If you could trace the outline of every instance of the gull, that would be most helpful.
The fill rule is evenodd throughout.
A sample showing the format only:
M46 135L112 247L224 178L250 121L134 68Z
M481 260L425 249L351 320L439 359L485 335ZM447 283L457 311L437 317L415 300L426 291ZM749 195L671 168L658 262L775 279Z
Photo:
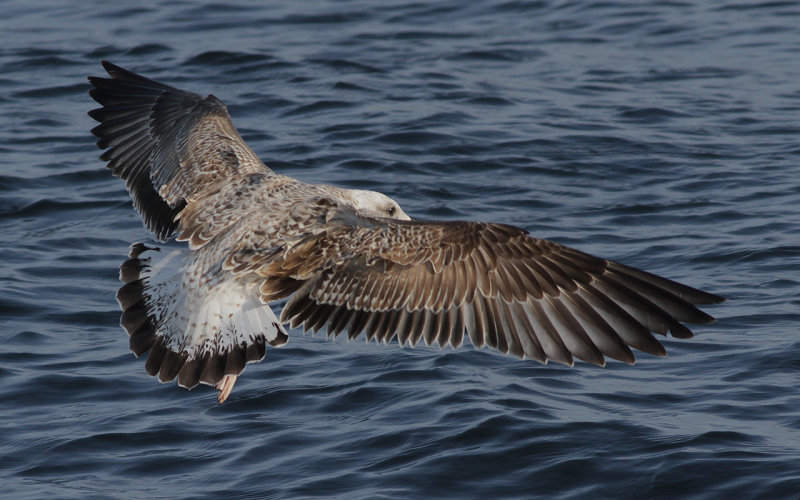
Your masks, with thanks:
M530 236L525 230L505 224L461 221L428 221L409 218L396 201L378 192L307 183L272 171L240 137L224 104L212 94L206 97L165 85L105 61L101 62L110 78L90 76L90 96L103 107L88 112L99 123L92 131L108 168L125 183L136 210L157 241L177 240L178 248L136 242L120 268L121 287L116 296L122 311L120 324L129 334L130 348L137 357L147 353L145 370L162 382L176 381L188 390L201 383L217 387L219 403L225 402L246 365L264 359L267 345L279 347L290 339L284 324L336 337L345 330L349 339L364 334L368 341L460 347L467 336L475 348L487 346L517 357L573 365L576 358L604 367L606 357L634 364L633 349L663 357L667 353L653 333L688 339L694 335L683 323L708 324L715 319L695 306L723 302L723 297L544 239ZM288 297L278 319L270 305Z

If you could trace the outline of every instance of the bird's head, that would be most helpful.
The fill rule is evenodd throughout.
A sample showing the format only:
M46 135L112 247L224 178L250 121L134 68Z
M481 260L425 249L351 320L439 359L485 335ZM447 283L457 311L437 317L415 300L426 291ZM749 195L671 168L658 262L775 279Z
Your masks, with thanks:
M347 191L358 214L367 217L376 218L389 218L399 220L411 220L411 218L402 210L397 202L385 195L379 192L364 190L347 190Z

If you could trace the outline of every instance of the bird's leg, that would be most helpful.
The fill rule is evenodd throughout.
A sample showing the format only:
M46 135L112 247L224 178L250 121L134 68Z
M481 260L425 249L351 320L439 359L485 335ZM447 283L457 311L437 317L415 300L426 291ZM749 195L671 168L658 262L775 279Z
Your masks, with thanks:
M220 392L218 396L218 401L220 404L226 401L232 390L236 381L237 377L236 375L227 375L215 386Z

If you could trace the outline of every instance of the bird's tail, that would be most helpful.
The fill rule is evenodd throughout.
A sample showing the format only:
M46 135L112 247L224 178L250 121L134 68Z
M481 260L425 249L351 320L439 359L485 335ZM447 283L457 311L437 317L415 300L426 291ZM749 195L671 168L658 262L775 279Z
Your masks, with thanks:
M123 311L120 322L130 336L130 348L138 356L149 351L145 366L148 373L165 382L178 378L178 384L189 389L200 383L216 385L227 375L239 375L247 363L260 361L265 355L267 342L273 346L283 345L289 340L286 332L269 306L261 303L251 285L237 280L214 280L212 273L195 272L187 250L164 250L138 243L131 246L129 257L120 267L120 280L125 283L117 292L117 299Z

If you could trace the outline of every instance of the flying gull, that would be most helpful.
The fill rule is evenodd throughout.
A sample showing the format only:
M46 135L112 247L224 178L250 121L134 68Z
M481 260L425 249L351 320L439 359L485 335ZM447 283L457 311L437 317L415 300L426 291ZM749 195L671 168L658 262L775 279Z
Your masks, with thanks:
M420 342L461 347L466 333L474 347L489 346L501 352L546 363L548 359L572 366L575 357L603 367L606 357L634 364L632 348L662 357L667 352L651 332L682 338L694 336L682 323L707 324L715 319L694 306L722 302L722 297L537 237L513 226L498 223L412 220L395 201L377 192L305 183L270 170L238 134L224 104L212 95L205 97L168 86L103 61L110 78L89 77L91 97L103 106L88 113L101 124L92 129L109 169L125 182L134 205L157 240L187 242L177 250L135 243L120 270L122 285L117 294L132 351L139 356L149 351L145 365L148 374L190 389L201 383L217 386L219 403L225 401L246 364L264 359L267 345L280 346L289 340L284 324L336 336L346 330L349 339L364 333L367 340L413 345ZM278 319L269 304L289 297Z

